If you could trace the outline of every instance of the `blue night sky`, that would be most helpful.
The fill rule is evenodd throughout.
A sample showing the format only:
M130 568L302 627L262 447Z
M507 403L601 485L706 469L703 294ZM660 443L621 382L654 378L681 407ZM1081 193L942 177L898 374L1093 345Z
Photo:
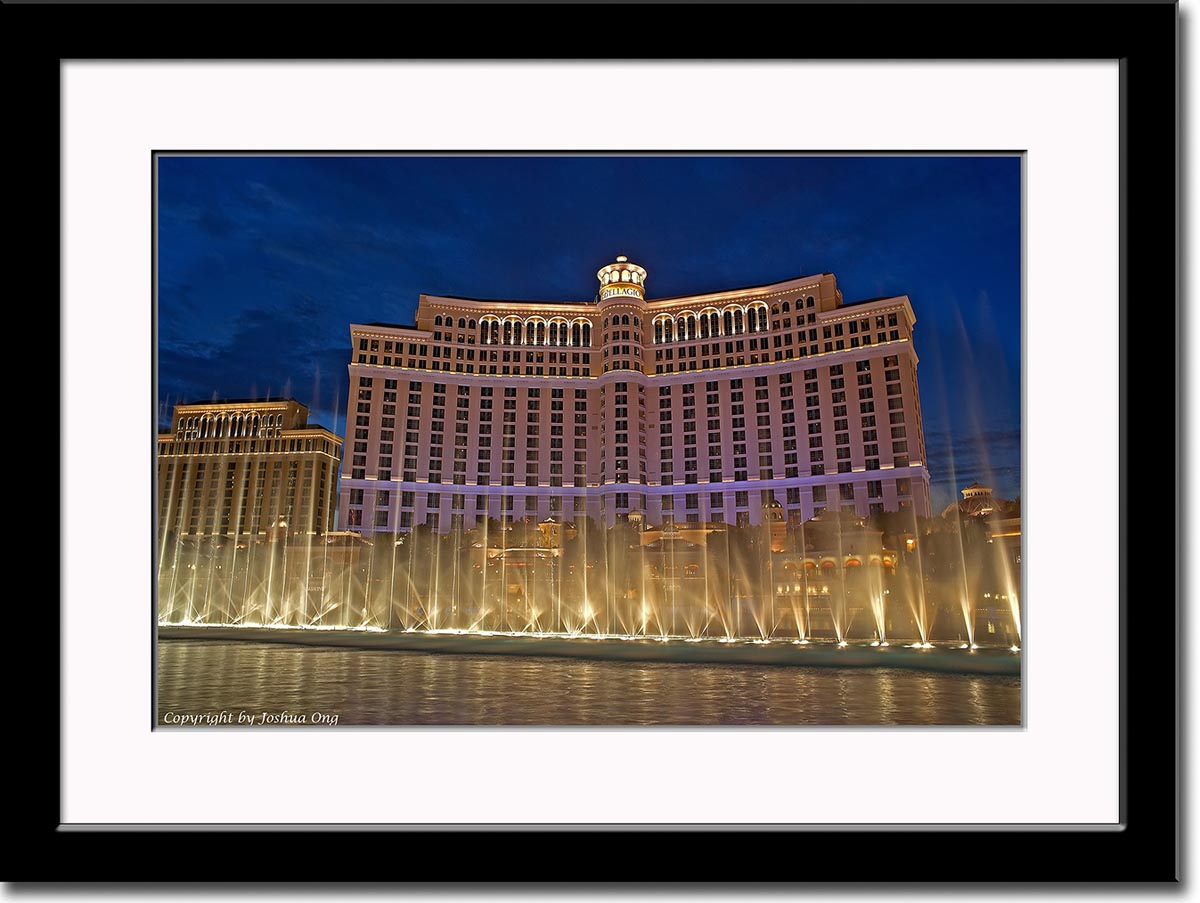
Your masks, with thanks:
M312 419L344 435L350 322L412 323L419 292L480 298L579 301L596 295L595 270L621 253L647 268L649 298L764 284L822 272L834 272L846 302L907 293L918 317L914 333L935 512L974 479L989 482L1001 497L1016 497L1020 486L1020 161L1016 158L606 157L480 158L160 157L159 166L158 311L159 422L166 426L173 404L223 398L292 396L312 409Z

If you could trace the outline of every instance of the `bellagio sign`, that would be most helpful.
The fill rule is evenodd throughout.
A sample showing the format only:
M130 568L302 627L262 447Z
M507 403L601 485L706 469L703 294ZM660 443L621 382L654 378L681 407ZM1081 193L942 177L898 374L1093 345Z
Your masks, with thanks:
M641 292L639 288L631 285L628 286L622 285L612 286L602 288L600 292L600 299L605 300L612 297L616 297L627 296L641 298Z

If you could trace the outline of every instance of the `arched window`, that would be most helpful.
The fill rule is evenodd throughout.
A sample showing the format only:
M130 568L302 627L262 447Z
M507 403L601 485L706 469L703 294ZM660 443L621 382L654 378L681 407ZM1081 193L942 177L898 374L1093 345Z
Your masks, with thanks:
M458 329L466 329L466 322L465 318L461 317L458 320Z
M772 306L771 311L772 314L778 314L779 312L779 305L777 304Z
M633 324L635 327L640 326L640 321L638 317L634 315L633 320Z
M468 329L475 330L477 325L476 321L472 318L468 323Z
M672 342L674 339L674 323L670 320L664 321L664 337L666 342Z
M767 329L767 309L761 306L757 308L758 331L765 332Z
M814 307L814 299L812 296L808 296L805 301L805 305L808 309Z
M536 340L536 334L537 326L532 320L526 323L525 334L525 344L535 344Z
M491 323L491 344L499 343L499 338L500 322L493 320Z
M700 338L709 338L709 321L707 316L701 314L700 321Z
M584 346L591 346L591 328L590 323L585 323L583 326L583 337L582 342Z
M782 305L782 311L787 314L790 310L790 305L788 301L784 301Z
M724 334L729 335L733 333L733 317L732 312L728 310L724 312Z
M609 324L609 318L607 317L606 316L603 322L603 326L604 328L608 328Z
M546 343L546 327L544 322L538 322L536 328L536 344L543 345Z
M744 324L743 311L740 309L736 309L733 314L734 318L734 329L735 333L740 334L744 332Z
M654 323L654 342L657 344L663 342L663 330L661 320Z
M710 337L716 337L719 333L719 329L720 319L718 313L714 311L709 315L710 329L709 328Z
M443 321L442 322L442 317L443 316L439 315L435 317L434 326L441 326Z
M559 326L557 322L551 322L549 329L549 343L552 345L559 345Z
M621 281L626 282L630 281L630 273L627 269L621 272Z
M577 346L581 344L581 327L579 323L573 323L571 329L571 344Z
M628 314L621 316L621 325L630 325L630 319Z

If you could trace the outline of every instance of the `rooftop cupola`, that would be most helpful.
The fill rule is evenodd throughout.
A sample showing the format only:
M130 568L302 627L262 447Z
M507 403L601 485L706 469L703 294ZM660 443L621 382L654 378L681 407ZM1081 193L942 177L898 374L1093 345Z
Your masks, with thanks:
M614 262L603 267L597 273L597 277L601 284L599 295L601 301L611 298L624 297L644 299L644 287L648 272L639 265L629 262L627 256L619 255Z

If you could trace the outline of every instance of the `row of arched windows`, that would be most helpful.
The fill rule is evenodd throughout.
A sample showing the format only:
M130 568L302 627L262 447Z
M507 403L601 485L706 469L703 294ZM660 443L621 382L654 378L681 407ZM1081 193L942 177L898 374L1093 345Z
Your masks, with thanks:
M813 308L815 304L815 300L811 295L804 299L798 297L795 301L795 311L801 311L804 307ZM773 315L781 313L789 313L792 308L791 302L785 300L782 305L778 304L772 306L771 311Z
M456 325L452 316L444 316L439 315L435 317L434 326L452 328ZM457 328L475 330L477 325L476 320L459 317L457 323Z
M614 315L611 319L611 325L615 326L626 325L640 326L640 319L636 315L632 316L626 314L622 315ZM610 326L610 318L606 317L603 324L606 329Z
M625 270L614 271L603 274L601 278L602 283L606 285L615 282L631 282L635 284L639 283L641 278L639 273L635 271Z
M183 418L179 423L178 432L182 439L234 437L278 437L283 424L283 414L274 414L242 413L229 414L207 414Z
M566 347L587 347L591 345L591 321L581 318L569 322L564 318L552 318L548 320L540 317L524 319L515 317L503 318L485 317L480 324L480 340L482 344L531 345Z
M747 306L731 305L720 311L709 307L697 313L689 311L672 314L660 314L654 318L654 343L658 344L728 335L765 332L768 328L768 309L765 303L755 302Z
M566 346L591 344L591 322L581 318L570 322L562 318L510 318L486 317L481 321L460 317L437 315L434 320L434 327L479 331L482 344L517 344ZM689 311L676 314L661 314L655 318L655 343L659 343L767 331L768 308L764 302L753 302L747 306L731 305L720 311L709 307L697 314ZM638 317L626 314L612 317L612 325L641 325ZM791 302L785 301L770 308L771 314L788 313L791 309ZM811 296L806 299L796 298L795 310L815 306ZM637 282L638 274L622 271L624 280ZM604 329L610 326L609 318L604 318Z

